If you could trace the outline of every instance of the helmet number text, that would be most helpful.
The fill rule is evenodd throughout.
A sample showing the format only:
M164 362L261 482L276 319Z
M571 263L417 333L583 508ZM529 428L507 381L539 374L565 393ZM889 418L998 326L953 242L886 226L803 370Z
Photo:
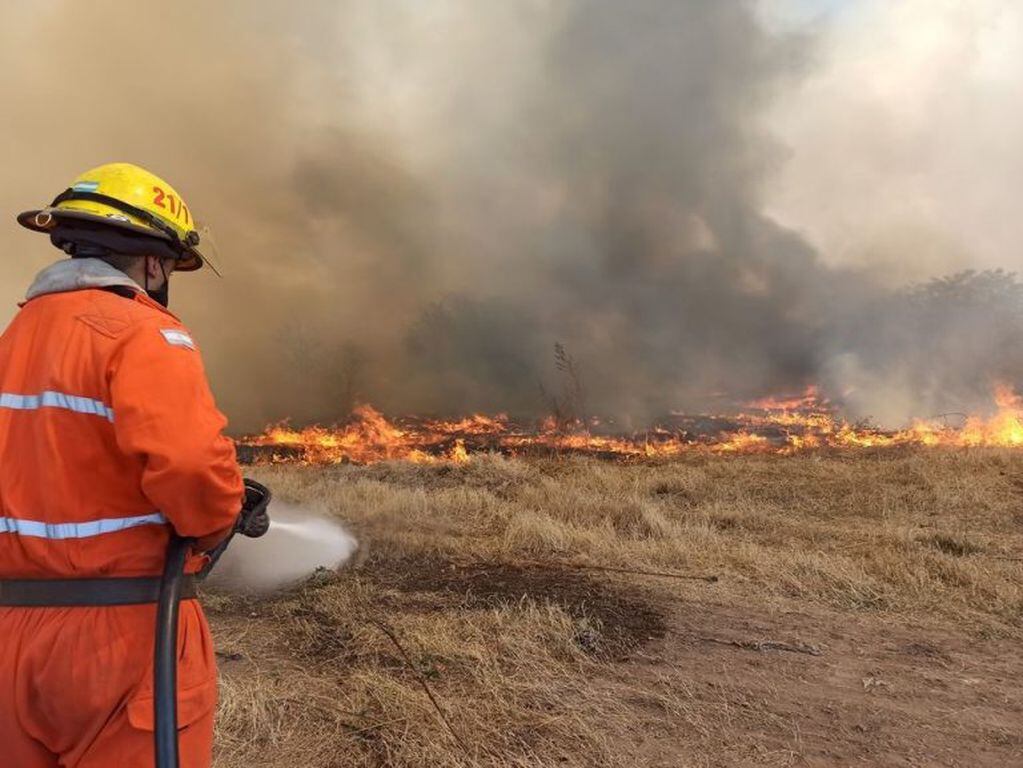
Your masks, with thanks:
M190 225L190 215L187 206L179 199L175 195L166 193L161 187L155 186L153 188L154 196L153 205L163 209L168 210L178 219L183 219L186 225Z

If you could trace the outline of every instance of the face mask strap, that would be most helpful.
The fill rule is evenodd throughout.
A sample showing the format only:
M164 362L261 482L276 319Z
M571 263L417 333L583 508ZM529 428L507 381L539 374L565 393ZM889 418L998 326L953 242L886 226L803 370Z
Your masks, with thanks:
M149 285L148 264L144 267L144 286L145 291L149 297L166 308L169 303L169 276L164 265L164 260L159 257L152 257L158 259L164 280L163 285L157 289L150 289ZM144 259L152 258L148 256Z

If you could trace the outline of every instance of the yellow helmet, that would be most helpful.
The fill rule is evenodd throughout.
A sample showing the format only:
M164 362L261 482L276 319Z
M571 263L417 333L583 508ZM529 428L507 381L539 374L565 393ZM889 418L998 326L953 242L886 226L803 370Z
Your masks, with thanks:
M200 249L200 237L192 212L175 189L159 177L140 167L129 163L111 163L97 167L82 174L46 208L23 212L17 217L20 224L32 230L51 234L51 240L61 248L66 241L113 242L110 250L124 252L125 243L141 249L133 235L143 235L161 242L160 253L166 253L177 260L176 269L182 271L197 270L207 263L218 276L220 272L206 248ZM73 254L73 248L64 248ZM107 236L105 240L96 233Z

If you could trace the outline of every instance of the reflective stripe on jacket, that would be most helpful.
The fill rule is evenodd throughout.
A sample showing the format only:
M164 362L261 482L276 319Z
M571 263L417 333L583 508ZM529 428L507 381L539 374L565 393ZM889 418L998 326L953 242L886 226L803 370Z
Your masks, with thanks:
M42 273L21 309L0 339L0 577L38 578L152 575L160 572L171 525L178 533L212 542L229 530L239 510L243 491L233 443L221 433L227 422L213 402L199 352L181 323L122 274L100 261L84 259L61 262ZM120 285L121 295L109 289Z

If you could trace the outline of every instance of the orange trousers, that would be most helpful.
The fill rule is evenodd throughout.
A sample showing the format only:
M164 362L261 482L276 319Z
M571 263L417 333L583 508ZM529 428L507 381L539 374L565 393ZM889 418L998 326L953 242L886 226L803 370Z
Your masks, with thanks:
M36 608L0 607L0 766L11 768L151 768L154 764L153 723L153 653L156 605L110 607ZM195 599L181 603L178 654L179 743L182 768L208 768L211 763L214 713L217 695L216 667L211 636L203 612Z

